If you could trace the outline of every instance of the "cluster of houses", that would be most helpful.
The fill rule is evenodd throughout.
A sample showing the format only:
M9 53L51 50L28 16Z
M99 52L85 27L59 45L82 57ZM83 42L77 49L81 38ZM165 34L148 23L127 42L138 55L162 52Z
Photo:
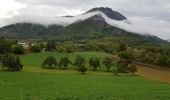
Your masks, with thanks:
M22 45L25 49L30 48L32 46L36 45L36 43L35 42L25 41L18 41L18 45ZM42 48L42 51L47 51L47 48Z

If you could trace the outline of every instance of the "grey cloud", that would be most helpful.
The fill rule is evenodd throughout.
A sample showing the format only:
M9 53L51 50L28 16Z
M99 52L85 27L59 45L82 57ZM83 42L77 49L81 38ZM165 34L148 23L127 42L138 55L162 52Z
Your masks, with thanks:
M139 31L143 31L148 30L150 33L160 37L166 39L170 38L170 28L169 30L170 24L169 25L170 19L170 1L168 0L14 0L17 2L21 4L25 5L25 8L20 8L22 9L17 10L17 16L23 16L27 17L22 19L27 19L34 18L30 16L36 16L49 17L47 18L52 17L70 15L77 15L81 14L94 7L101 7L99 6L109 7L116 11L120 12L121 13L127 17L132 23L137 23L135 24L138 28L136 29ZM3 25L5 25L11 22L14 22L11 20L7 22L1 22L3 23L7 23ZM16 18L15 15L12 19Z

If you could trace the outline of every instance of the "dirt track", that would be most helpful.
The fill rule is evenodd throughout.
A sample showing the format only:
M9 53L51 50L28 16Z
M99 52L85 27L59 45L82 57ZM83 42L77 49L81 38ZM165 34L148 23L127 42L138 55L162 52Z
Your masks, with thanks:
M147 78L156 80L168 83L170 83L170 70L161 69L163 70L155 68L145 67L138 65L138 72L136 74Z

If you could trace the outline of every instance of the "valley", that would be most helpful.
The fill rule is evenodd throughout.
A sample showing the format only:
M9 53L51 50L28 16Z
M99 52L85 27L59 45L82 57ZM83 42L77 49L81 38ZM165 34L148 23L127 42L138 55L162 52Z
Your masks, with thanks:
M131 29L135 29L135 24L131 23L127 17L122 14L107 7L96 7L76 16L65 16L52 18L45 16L46 20L42 17L35 17L33 21L29 16L30 21L26 21L24 18L18 21L16 15L16 21L0 28L0 99L3 100L170 100L170 42L157 36L145 33L146 30L139 32ZM43 18L43 20L39 19Z

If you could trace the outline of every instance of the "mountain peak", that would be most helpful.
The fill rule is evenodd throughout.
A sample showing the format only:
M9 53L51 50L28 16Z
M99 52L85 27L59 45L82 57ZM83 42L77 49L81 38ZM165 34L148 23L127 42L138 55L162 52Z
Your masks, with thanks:
M100 11L107 15L108 17L112 19L121 21L122 20L126 20L127 18L120 13L116 11L114 11L110 8L106 7L96 7L98 8L94 8L86 12L87 13L91 12Z

